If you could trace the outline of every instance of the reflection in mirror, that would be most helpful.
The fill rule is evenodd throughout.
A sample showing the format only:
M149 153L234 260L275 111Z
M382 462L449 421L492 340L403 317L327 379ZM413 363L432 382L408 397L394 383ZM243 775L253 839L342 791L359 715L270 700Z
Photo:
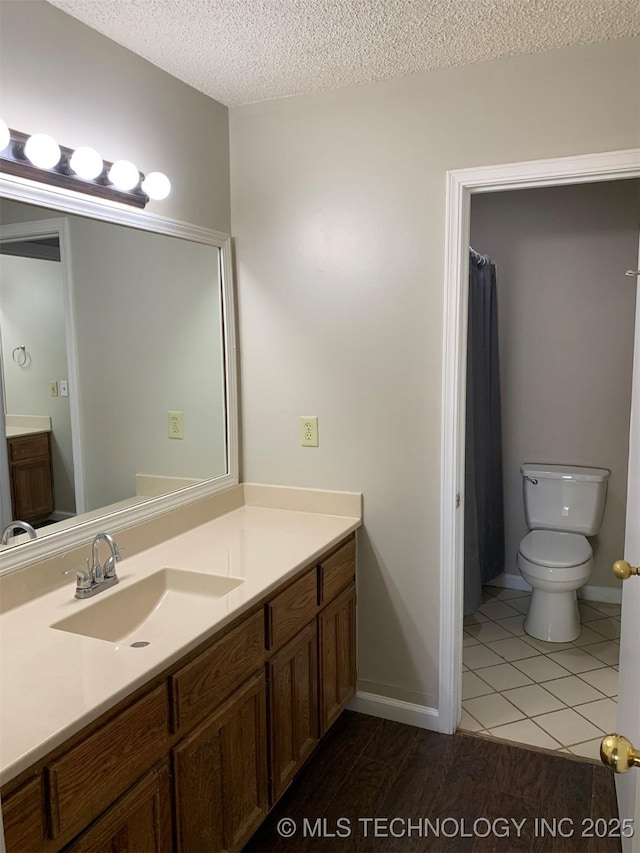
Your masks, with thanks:
M11 507L3 507L2 527L17 517L39 527L38 536L228 473L225 359L220 250L217 246L3 199L0 204L0 325L5 441L0 449L9 464L0 466L8 475ZM16 536L9 544L27 541L27 536Z

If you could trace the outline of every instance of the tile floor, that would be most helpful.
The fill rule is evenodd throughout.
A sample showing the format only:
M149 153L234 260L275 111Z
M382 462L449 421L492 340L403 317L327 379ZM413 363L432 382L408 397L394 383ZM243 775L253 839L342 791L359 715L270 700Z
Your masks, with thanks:
M483 603L476 614L464 618L464 636L462 690L463 708L460 729L526 744L562 751L598 760L601 736L615 730L620 630L620 605L595 602L580 602L580 611L583 628L580 637L571 643L547 643L525 635L523 623L529 604L530 592L487 586L483 590Z

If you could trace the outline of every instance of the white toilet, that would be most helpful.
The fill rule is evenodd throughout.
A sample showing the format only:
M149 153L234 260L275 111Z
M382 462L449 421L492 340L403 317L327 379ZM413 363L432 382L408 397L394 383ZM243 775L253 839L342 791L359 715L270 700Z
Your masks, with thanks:
M526 633L538 639L553 642L568 642L577 638L581 631L576 592L589 578L593 562L592 549L586 537L595 535L600 530L605 504L609 471L604 469L555 465L526 464L521 467L526 521L530 531L519 543L517 563L523 577L533 588L530 605L524 623Z

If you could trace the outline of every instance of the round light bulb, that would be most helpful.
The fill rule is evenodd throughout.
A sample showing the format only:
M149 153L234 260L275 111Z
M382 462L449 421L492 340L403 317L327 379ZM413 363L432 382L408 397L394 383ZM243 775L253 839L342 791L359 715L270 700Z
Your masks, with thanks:
M0 151L4 150L9 145L10 141L10 132L8 127L6 123L2 120L0 120Z
M139 173L137 167L131 162L124 160L117 160L111 167L108 173L109 181L118 189L122 191L128 191L136 187L139 181Z
M98 152L91 148L86 146L81 146L74 151L69 161L70 168L81 178L89 180L97 178L101 173L103 169L103 161Z
M156 171L148 174L141 185L142 190L153 200L163 200L170 194L171 188L171 183L165 174Z
M60 147L52 137L46 134L37 133L31 136L26 142L24 148L25 155L32 164L40 168L47 169L51 169L59 162L61 155Z

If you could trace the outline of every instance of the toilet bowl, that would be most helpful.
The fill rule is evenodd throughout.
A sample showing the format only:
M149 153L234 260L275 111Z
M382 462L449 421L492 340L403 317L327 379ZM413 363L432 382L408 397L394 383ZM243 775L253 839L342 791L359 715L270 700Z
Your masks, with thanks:
M587 538L599 532L604 511L609 471L602 469L555 465L528 464L522 466L524 509L529 532L519 543L517 563L523 577L532 588L529 610L524 621L524 632L538 639L550 642L568 642L578 638L581 630L576 591L588 581L593 565L593 552Z
M578 638L581 630L576 591L585 584L590 576L593 564L592 549L584 535L544 530L534 530L526 535L519 545L517 563L523 577L532 588L531 602L524 623L526 633L536 638L550 642L568 642Z

